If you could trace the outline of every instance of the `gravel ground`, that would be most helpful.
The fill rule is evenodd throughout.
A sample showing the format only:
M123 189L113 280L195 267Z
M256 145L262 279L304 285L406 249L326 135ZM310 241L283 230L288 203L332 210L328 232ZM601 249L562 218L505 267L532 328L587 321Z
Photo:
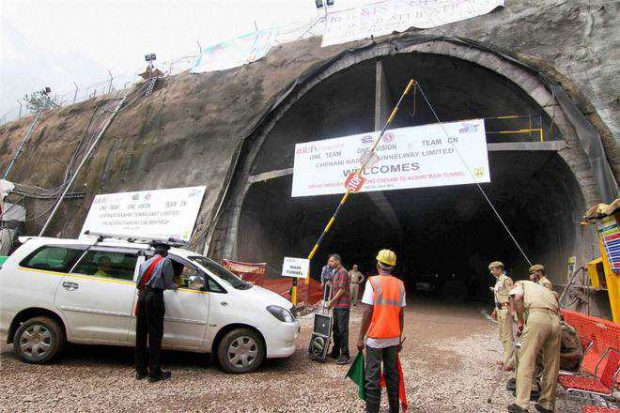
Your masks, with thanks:
M0 407L3 412L50 411L61 412L102 411L129 412L139 411L286 412L363 412L364 405L357 397L356 388L351 381L343 379L348 368L331 363L321 364L308 360L306 347L311 334L312 316L302 318L302 333L297 345L297 351L290 359L268 361L260 371L245 375L228 375L210 363L206 355L176 352L164 352L164 367L173 371L173 381L153 384L134 380L132 349L106 347L72 346L52 365L27 365L17 360L10 345L2 344L0 358ZM514 399L505 389L503 383L498 388L492 404L485 403L489 390L497 375L495 364L500 358L501 349L493 325L483 318L478 309L470 306L452 307L431 302L417 302L407 308L405 333L407 337L401 357L411 412L503 412ZM581 405L559 393L556 412L575 413L581 411ZM351 316L351 337L356 337L361 317L361 307L354 307Z

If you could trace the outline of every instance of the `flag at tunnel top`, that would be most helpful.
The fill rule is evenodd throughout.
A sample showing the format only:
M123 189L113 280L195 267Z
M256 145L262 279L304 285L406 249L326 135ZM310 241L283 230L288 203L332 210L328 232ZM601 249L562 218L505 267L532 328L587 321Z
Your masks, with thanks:
M364 358L364 354L360 351L357 355L347 373L345 377L350 378L358 387L358 395L360 399L365 400L365 389L364 385L365 381Z
M368 163L362 175L364 183L359 192L368 192L491 182L484 120L480 119L409 127L386 130L372 158L373 162ZM348 176L359 169L364 159L368 159L372 147L380 132L369 132L361 134L296 144L294 158L292 197L338 194L346 192L345 183Z

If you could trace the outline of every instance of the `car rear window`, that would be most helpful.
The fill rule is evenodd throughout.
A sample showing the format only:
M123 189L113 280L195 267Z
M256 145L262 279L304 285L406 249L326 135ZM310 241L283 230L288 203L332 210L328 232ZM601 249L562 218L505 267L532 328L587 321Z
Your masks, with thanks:
M62 272L68 272L84 252L85 247L75 246L56 246L44 246L39 248L32 253L21 262L19 266L29 268Z

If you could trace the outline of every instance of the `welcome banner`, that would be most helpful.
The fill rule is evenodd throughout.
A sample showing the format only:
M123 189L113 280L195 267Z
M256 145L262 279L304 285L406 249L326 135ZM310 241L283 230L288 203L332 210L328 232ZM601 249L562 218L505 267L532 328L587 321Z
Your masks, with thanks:
M379 191L490 182L490 177L484 120L478 119L457 122L410 127L388 130L383 136L376 153L371 159L363 174L365 180L361 192ZM369 151L378 136L379 131L331 139L297 144L295 149L292 197L336 194L345 192L344 182L349 175L359 169L364 159L369 158Z

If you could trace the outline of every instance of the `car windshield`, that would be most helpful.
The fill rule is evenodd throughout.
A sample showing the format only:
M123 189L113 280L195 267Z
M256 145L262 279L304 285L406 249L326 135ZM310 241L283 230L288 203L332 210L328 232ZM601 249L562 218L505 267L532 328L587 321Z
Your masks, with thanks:
M253 285L242 280L233 273L214 261L208 258L201 256L189 256L188 259L197 263L204 268L221 279L225 281L229 284L236 289L243 290L251 288Z

